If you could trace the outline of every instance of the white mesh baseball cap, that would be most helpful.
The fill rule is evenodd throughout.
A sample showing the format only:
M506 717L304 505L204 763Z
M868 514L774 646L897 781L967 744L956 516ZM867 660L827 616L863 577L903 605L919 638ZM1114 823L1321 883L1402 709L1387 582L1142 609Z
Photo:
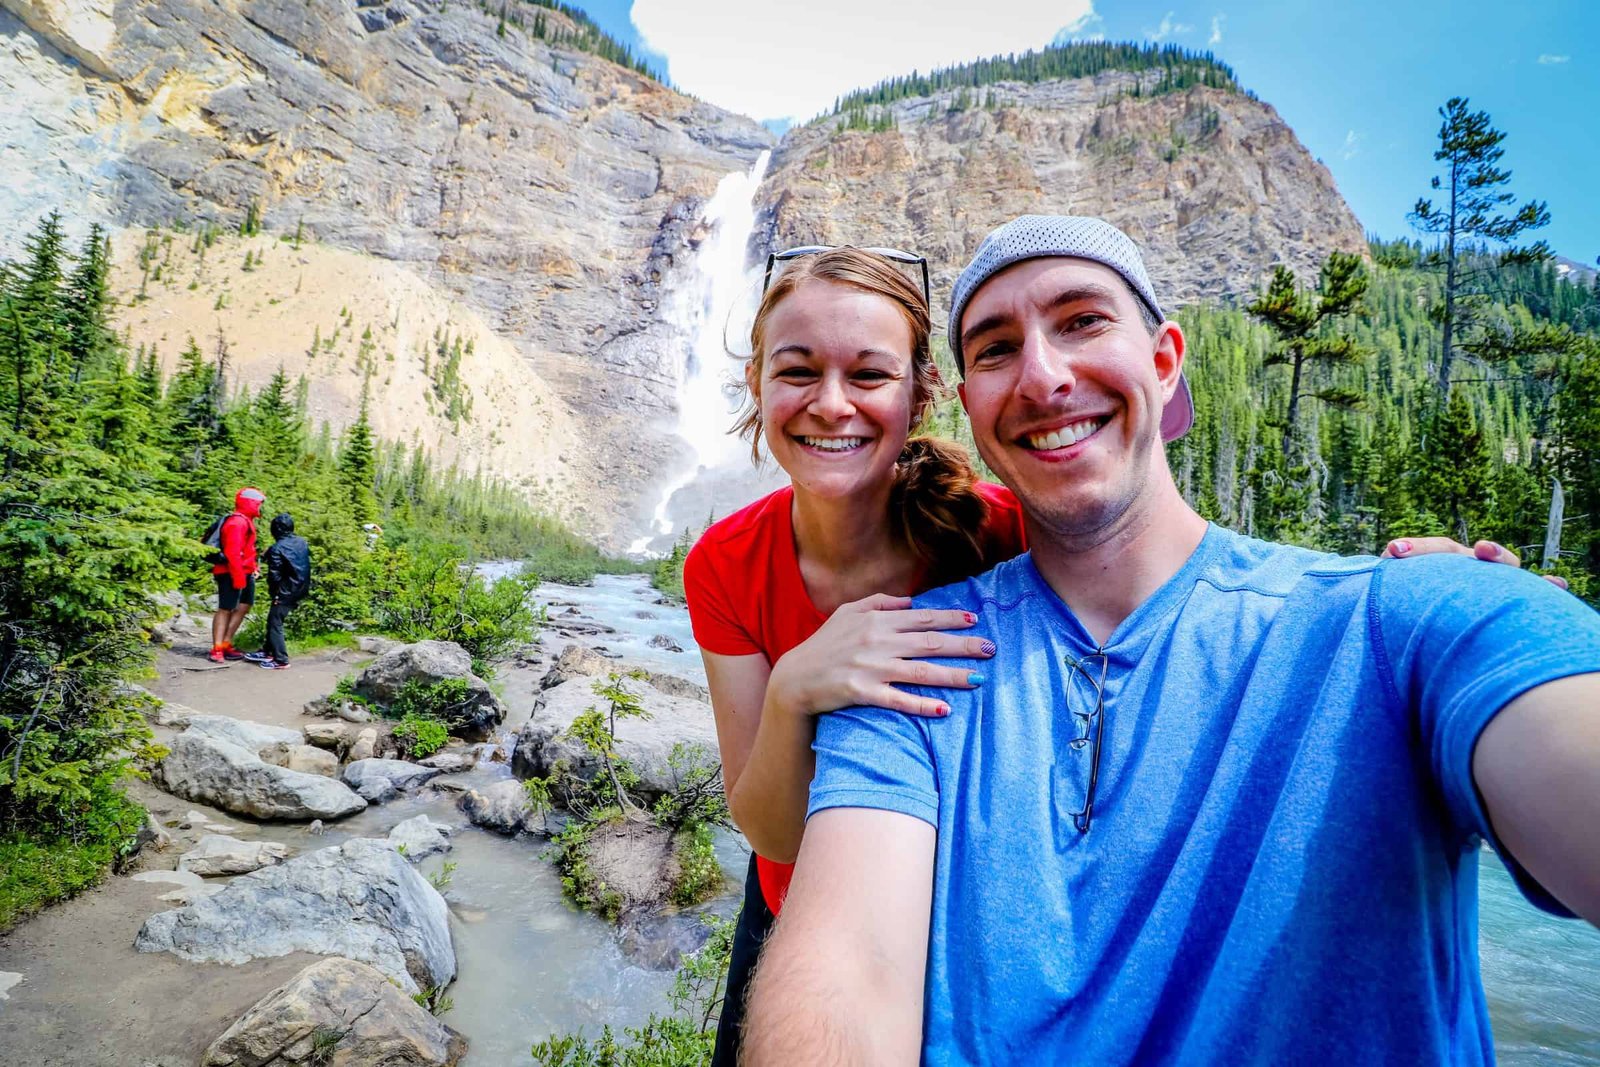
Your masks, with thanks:
M1164 318L1139 251L1129 236L1103 220L1093 217L1024 215L996 228L986 237L957 280L952 295L948 340L958 366L964 375L964 358L960 344L960 325L963 312L974 293L995 274L1016 263L1041 257L1074 257L1094 261L1115 270L1159 321ZM1177 389L1162 411L1161 432L1163 440L1172 441L1190 430L1194 415L1191 394L1185 378L1180 377Z

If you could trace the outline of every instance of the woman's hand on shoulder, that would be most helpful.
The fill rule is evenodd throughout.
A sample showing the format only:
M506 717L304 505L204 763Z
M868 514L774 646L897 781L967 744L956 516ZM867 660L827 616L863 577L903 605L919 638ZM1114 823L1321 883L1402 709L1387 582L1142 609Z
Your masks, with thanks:
M1384 549L1380 557L1403 559L1431 554L1444 553L1468 555L1485 562L1503 564L1521 568L1522 562L1517 553L1493 541L1477 540L1470 548L1448 537L1416 537L1390 540ZM1566 580L1556 575L1542 575L1546 580L1564 590L1568 588Z
M983 683L983 675L974 668L946 666L927 662L927 658L969 658L981 661L994 655L995 647L989 639L951 632L970 628L977 622L974 614L959 610L912 608L910 598L878 594L840 606L813 636L780 658L770 678L767 705L798 715L814 715L857 705L877 706L909 714L934 717L948 714L948 705L935 698L914 695L894 687L895 683L941 688L969 689Z

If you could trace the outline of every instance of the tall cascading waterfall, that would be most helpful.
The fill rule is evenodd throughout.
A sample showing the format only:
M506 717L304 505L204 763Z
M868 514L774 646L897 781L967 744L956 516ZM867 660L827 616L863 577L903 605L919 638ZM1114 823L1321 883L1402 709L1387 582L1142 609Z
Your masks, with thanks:
M758 293L754 278L759 268L747 263L748 244L756 222L755 195L770 162L770 151L763 151L748 172L726 174L702 209L700 220L709 231L695 253L690 266L675 282L663 316L688 343L678 352L676 434L690 446L694 458L688 467L674 476L664 487L653 514L650 532L631 543L629 553L644 554L658 538L673 536L675 526L667 511L674 496L707 469L747 462L746 444L727 432L734 415L724 386L731 366L726 347L728 323L749 322Z

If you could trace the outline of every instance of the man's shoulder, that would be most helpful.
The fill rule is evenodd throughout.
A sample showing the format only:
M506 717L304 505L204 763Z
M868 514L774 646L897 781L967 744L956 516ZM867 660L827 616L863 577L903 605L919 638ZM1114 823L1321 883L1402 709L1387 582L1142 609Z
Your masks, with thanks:
M1286 598L1306 590L1315 595L1317 589L1328 585L1354 581L1365 585L1381 562L1373 556L1340 556L1318 550L1255 538L1214 525L1201 549L1207 556L1195 579L1221 592L1245 592L1271 597Z

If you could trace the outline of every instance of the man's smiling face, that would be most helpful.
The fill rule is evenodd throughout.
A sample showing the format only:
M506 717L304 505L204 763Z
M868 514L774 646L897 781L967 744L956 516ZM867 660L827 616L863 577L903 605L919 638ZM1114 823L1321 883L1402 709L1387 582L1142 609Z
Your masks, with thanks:
M1005 484L1015 491L1034 523L1074 539L1107 528L1127 511L1149 484L1154 463L1165 463L1159 431L1163 406L1177 388L1185 343L1177 325L1163 322L1152 334L1140 317L1140 303L1117 272L1095 261L1047 256L1012 265L983 283L965 307L960 326L967 375L959 390L980 454Z

